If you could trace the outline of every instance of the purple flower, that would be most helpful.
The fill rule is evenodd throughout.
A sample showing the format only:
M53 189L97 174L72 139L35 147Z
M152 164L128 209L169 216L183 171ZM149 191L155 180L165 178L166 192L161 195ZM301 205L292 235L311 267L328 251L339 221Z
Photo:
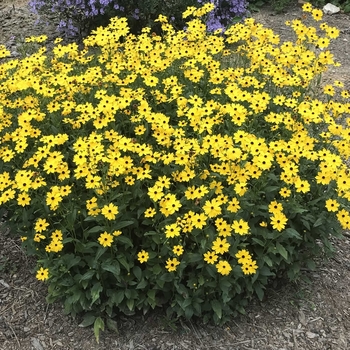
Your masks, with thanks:
M214 11L210 12L206 22L208 31L212 32L218 29L225 29L232 23L234 18L238 17L242 17L247 13L248 2L245 0L211 0L209 1L215 5ZM202 0L198 0L198 3L202 3Z

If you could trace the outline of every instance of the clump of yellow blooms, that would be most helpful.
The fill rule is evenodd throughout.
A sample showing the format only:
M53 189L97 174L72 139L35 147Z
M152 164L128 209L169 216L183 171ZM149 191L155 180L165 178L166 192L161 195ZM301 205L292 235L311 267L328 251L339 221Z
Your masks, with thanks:
M192 312L178 301L177 314L201 315L201 303L210 302L217 318L222 314L217 305L238 305L237 296L255 292L260 296L269 276L301 259L303 252L318 239L325 239L334 231L322 232L338 222L343 229L350 229L350 176L346 165L350 147L350 132L348 120L350 109L349 95L340 82L328 85L318 95L313 94L319 76L332 65L338 66L327 46L340 32L322 21L322 13L306 3L302 8L319 23L320 32L297 19L286 23L295 30L296 40L281 43L277 34L250 18L231 26L225 33L208 33L200 18L213 8L208 4L199 9L189 7L183 18L191 17L186 30L176 31L164 16L159 16L164 36L157 35L146 27L139 36L131 35L125 18L113 18L107 27L100 27L84 40L83 50L75 44L62 45L59 39L49 55L44 47L28 57L4 61L0 66L0 205L10 209L25 246L41 258L37 278L52 281L57 287L62 279L71 278L85 290L90 282L99 293L93 295L90 307L100 295L102 284L110 297L109 288L132 291L113 301L122 310L155 306L158 292L175 308L173 293L192 300ZM10 55L6 48L0 47L0 59ZM38 43L45 41L45 36L26 40Z

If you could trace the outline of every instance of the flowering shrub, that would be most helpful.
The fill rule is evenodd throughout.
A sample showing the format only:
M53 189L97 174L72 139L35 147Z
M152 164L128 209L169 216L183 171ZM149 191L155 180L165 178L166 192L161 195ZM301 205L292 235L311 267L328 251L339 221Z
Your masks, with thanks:
M313 257L332 250L329 238L350 227L349 200L350 179L346 164L350 147L350 132L347 121L350 109L349 95L340 82L325 86L318 96L317 78L331 65L337 65L326 48L330 40L337 37L338 30L322 22L322 12L306 4L303 8L319 25L320 35L314 27L307 27L299 18L287 23L296 32L296 41L280 43L277 35L250 18L229 28L224 34L208 33L200 18L214 7L211 3L198 9L188 8L183 17L193 16L185 31L176 31L164 15L157 18L165 34L163 38L144 28L140 36L130 35L126 18L113 18L108 26L96 29L84 42L84 50L79 50L76 44L62 45L58 39L51 55L47 55L44 47L25 59L5 61L0 67L0 204L9 210L10 223L20 235L27 252L38 257L37 278L48 282L48 301L62 299L67 313L86 312L85 326L94 322L96 331L104 327L103 315L109 321L119 311L127 314L166 305L169 314L188 317L199 316L217 323L244 309L252 295L262 298L268 280L284 273L291 279L297 278L302 267L314 267ZM7 50L0 47L0 57L7 57ZM324 49L316 52L315 45Z
M208 31L212 32L219 29L224 30L230 26L235 18L242 18L247 13L248 3L246 0L209 0L215 6L214 10L210 12L208 18L206 22ZM201 4L202 0L197 1Z
M101 25L107 25L110 18L116 16L128 18L128 23L130 28L133 33L139 33L143 27L152 25L153 29L157 29L157 24L153 21L161 14L166 15L172 18L172 24L179 28L183 28L184 23L181 16L182 12L189 6L197 5L197 0L166 1L152 0L121 0L117 1L111 0L61 0L57 1L49 0L30 0L29 4L32 12L42 14L49 13L53 13L57 14L60 20L58 27L59 31L66 36L83 37L92 30Z
M168 16L171 20L171 24L177 29L183 29L185 23L182 18L181 14L185 11L187 7L195 7L206 2L202 0L163 1L153 0L121 0L117 1L111 0L62 0L58 1L48 0L30 0L29 4L33 13L54 13L58 15L61 20L58 25L60 32L66 36L75 36L82 37L100 25L106 25L111 17L118 16L128 18L129 27L133 33L140 33L143 27L151 25L153 30L159 31L159 25L153 21L161 14ZM206 21L208 30L213 31L217 29L225 29L231 24L234 18L241 17L246 13L248 4L246 0L210 0L211 3L215 5L215 9L211 11Z

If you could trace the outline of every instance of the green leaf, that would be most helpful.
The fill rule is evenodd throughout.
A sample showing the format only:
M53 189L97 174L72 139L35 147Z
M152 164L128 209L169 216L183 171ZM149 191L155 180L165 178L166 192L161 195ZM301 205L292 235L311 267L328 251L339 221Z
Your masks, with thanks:
M118 242L119 244L119 242L123 243L128 247L132 248L133 247L133 243L132 242L128 237L121 235L119 236L117 236L116 239Z
M325 218L321 217L320 218L319 217L313 225L313 227L317 227L323 225L324 221L324 219Z
M271 192L275 192L281 189L280 188L279 186L267 186L262 193L265 194Z
M92 221L96 221L96 217L92 216L88 216L83 220L86 222Z
M264 255L263 258L264 262L270 267L274 266L273 265L273 263L271 259L266 255Z
M142 271L140 267L138 266L134 266L132 270L134 274L138 281L140 281L142 277Z
M130 267L128 263L125 258L126 257L122 255L118 255L117 258L119 262L127 271L128 272L130 272Z
M168 282L172 281L174 279L174 275L170 273L165 273L158 278L163 281Z
M134 307L134 299L128 299L126 303L128 308L129 308L130 311L133 311Z
M107 249L105 247L101 246L99 246L95 257L94 262L97 262L101 256L105 253Z
M164 285L165 285L165 281L159 280L161 279L156 279L156 283L159 288L159 289L163 289Z
M266 265L260 268L259 266L259 272L261 276L275 276L275 275Z
M202 255L198 253L190 253L189 252L187 261L190 262L197 262L202 260Z
M307 261L306 259L306 264L309 269L313 271L316 269L316 265L314 261L312 259L308 259Z
M77 211L78 210L74 209L73 210L69 212L70 213L66 216L67 224L68 224L68 228L73 228L74 226L75 221L76 223L76 217Z
M106 271L111 272L115 277L119 277L120 275L120 266L118 262L119 261L113 260L115 261L108 261L106 260L101 264L101 268Z
M264 291L261 286L260 284L256 284L255 286L254 284L254 290L258 297L260 301L262 301L264 296Z
M108 317L106 320L106 325L109 330L116 333L116 334L120 334L119 333L117 322L112 319Z
M277 241L276 245L276 248L279 254L286 260L288 259L288 253L286 249L279 243Z
M297 207L293 207L292 212L295 214L299 213L300 214L301 214L308 211L308 210L303 208Z
M192 298L188 298L186 299L185 299L181 305L182 309L185 310L186 310L186 308L192 304Z
M162 267L158 264L157 264L153 266L152 271L155 275L157 275L161 273L162 271Z
M78 265L81 260L82 259L78 256L73 257L73 254L70 254L70 259L67 259L66 264L66 266L68 270L72 268L74 266Z
M101 291L102 293L103 288L100 282L96 282L91 289L90 294L91 292L91 300L92 298L90 305L92 305L100 296Z
M96 233L107 230L105 228L105 226L95 226L93 227L85 232L87 233L85 234L91 234Z
M212 308L215 313L220 320L222 317L222 307L221 303L217 300L212 300L211 303Z
M118 290L114 292L113 293L111 297L113 303L117 306L124 300L125 294L123 290Z
M296 229L291 228L287 228L284 232L285 232L286 237L291 238L295 238L299 240L303 239L302 238L298 231L294 230Z
M190 319L193 315L194 312L192 307L187 307L185 310L185 317L188 319Z
M253 237L252 240L259 245L263 247L265 246L264 242L257 238Z
M301 221L304 225L307 230L310 230L311 228L309 221L301 219Z
M147 293L148 298L151 300L155 301L155 299L156 291L154 290L149 290Z
M145 233L144 232L144 236L151 236L159 234L155 231L149 231Z
M147 280L143 279L140 281L141 282L137 284L136 289L141 289L145 288L148 284Z
M94 322L96 318L94 314L90 313L86 313L83 317L83 321L79 324L79 327L86 327L91 326Z
M89 270L81 277L79 282L86 280L89 280L95 275L96 271L92 269Z
M113 230L118 230L120 229L131 225L134 224L134 221L123 221L119 222L114 225L113 226Z
M83 289L86 289L89 283L89 282L90 281L86 280L81 281L80 279L81 287L82 285Z
M99 343L100 330L104 331L104 322L101 317L97 317L95 320L94 325L94 332L97 343Z

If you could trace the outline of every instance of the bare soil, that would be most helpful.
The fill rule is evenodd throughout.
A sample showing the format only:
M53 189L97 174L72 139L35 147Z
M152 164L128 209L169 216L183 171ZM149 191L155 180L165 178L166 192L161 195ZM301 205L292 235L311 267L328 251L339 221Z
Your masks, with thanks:
M61 304L46 305L46 285L36 280L33 271L36 261L25 256L20 246L20 242L0 226L0 350L46 350L50 349L75 350L134 350L202 350L206 349L221 350L245 350L249 349L264 350L283 350L287 349L300 350L350 350L350 235L345 233L344 238L333 240L336 251L335 258L318 260L316 272L304 271L304 277L310 280L293 283L281 280L270 286L266 292L267 298L262 302L252 300L246 314L231 320L227 325L220 327L202 324L200 320L192 321L174 321L168 320L162 310L157 310L145 316L121 317L117 319L118 332L103 332L99 345L95 340L92 329L79 327L80 320L64 315ZM327 73L323 81L341 80L350 89L350 17L342 13L326 17L327 22L341 29L341 35L332 46L333 53L342 66ZM283 14L275 14L268 6L252 16L260 22L276 31L283 40L289 40L292 32L284 26L284 22L301 16L300 6L292 6ZM16 1L5 0L7 5L25 6L26 1L20 0ZM0 29L0 45L4 41ZM0 0L0 8L5 3Z

